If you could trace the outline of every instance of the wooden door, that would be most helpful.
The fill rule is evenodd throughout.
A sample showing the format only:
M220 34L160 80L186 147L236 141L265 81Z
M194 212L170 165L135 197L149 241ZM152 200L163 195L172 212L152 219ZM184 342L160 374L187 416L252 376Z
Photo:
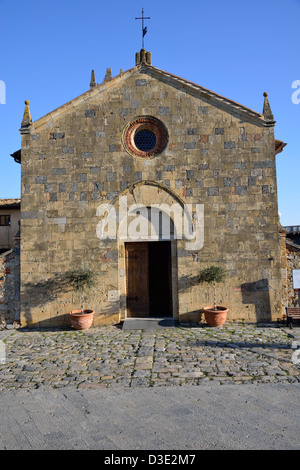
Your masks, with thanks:
M126 292L127 314L128 317L144 317L149 315L149 277L148 246L147 242L131 242L125 244L126 270Z

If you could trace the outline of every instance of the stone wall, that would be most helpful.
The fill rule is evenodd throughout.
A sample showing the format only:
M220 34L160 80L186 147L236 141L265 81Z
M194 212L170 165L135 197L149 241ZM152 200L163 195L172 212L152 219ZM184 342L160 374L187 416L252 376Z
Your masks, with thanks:
M10 224L7 226L0 226L0 250L6 250L7 251L14 246L14 237L16 236L19 229L20 213L20 208L10 208L5 209L0 204L0 215L10 215Z
M19 324L20 316L20 248L17 244L14 248L0 255L0 326L10 327Z
M95 322L119 320L126 310L124 245L119 239L101 240L97 237L97 226L101 218L97 211L102 204L112 204L118 209L118 197L126 194L131 201L144 204L179 201L183 204L204 204L204 243L202 248L187 249L182 239L174 244L172 258L173 317L183 319L201 320L201 308L212 302L212 288L197 283L198 271L210 264L222 264L228 271L226 283L218 286L218 302L229 307L229 319L252 321L276 320L282 316L280 245L277 195L274 126L265 123L260 115L197 90L186 83L152 69L136 68L98 86L22 130L22 210L21 231L22 272L21 276L22 324L44 326L65 324L67 312L77 307L78 301L73 292L48 292L54 278L73 268L85 264L98 273L98 286L88 294L87 304L96 311ZM167 145L160 154L149 158L135 157L126 150L123 138L126 125L140 116L151 116L162 121L168 132Z

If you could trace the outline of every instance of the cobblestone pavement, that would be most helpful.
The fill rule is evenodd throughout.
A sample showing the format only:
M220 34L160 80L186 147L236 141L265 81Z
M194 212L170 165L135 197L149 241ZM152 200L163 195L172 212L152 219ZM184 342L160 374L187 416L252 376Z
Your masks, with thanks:
M158 329L154 331L136 330L122 330L120 326L106 326L92 328L86 331L66 330L0 330L0 338L3 352L0 358L0 391L19 389L32 389L50 386L54 388L69 386L96 389L100 387L151 387L173 385L227 384L264 383L300 383L300 366L296 348L300 346L300 329L296 327L291 331L279 324L257 325L234 324L227 323L221 328L181 325L174 328Z

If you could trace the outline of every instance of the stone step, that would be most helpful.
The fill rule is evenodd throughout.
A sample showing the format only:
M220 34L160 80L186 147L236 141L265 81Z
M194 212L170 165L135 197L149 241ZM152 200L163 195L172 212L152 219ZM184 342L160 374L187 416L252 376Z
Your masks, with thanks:
M153 330L161 328L166 328L175 327L175 319L168 317L147 317L143 318L128 318L124 320L123 327L122 329L127 330L129 329L134 330Z

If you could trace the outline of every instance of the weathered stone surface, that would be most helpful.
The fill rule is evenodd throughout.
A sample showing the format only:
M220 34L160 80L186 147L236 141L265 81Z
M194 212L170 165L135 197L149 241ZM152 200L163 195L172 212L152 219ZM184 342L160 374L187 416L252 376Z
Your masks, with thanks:
M233 149L237 146L236 145L234 141L227 141L229 142L224 142L224 149Z
M95 117L96 115L96 111L93 109L89 110L86 110L85 113L85 117Z
M66 173L66 168L52 168L51 173L53 175L65 175Z
M165 115L170 113L170 111L169 107L161 107L161 105L158 109L159 114L161 115Z
M224 128L216 128L215 130L215 134L218 135L223 135L224 133Z
M208 197L209 196L218 196L219 194L219 188L217 187L209 187L207 190Z
M16 322L18 325L20 318L20 248L18 244L14 248L0 255L0 326L13 326Z
M201 114L208 114L208 106L199 106L198 109L198 113Z
M145 79L137 79L135 83L136 83L136 86L146 86L147 84L147 80Z
M41 175L37 176L35 178L35 183L38 184L42 184L46 183L47 179L47 176Z
M186 150L195 149L195 142L185 142L184 145L184 149Z
M199 386L216 381L220 384L271 383L300 383L300 366L292 362L293 346L294 338L283 328L278 325L251 325L236 323L227 323L221 328L209 328L205 324L180 326L175 328L159 329L151 331L137 330L124 330L110 326L95 327L83 332L66 329L33 331L5 330L0 331L0 339L5 338L5 363L0 363L0 391L46 387L53 388L72 386L78 388L95 388L101 386L111 388L122 386L131 387L151 387L175 385L195 385Z
M62 149L62 153L65 154L73 154L74 152L74 147L66 146L65 145Z
M61 139L65 138L65 133L63 132L59 132L55 133L51 133L50 135L50 139Z
M148 207L152 204L192 204L194 211L197 204L204 204L204 245L194 250L188 250L184 239L172 241L172 304L173 316L182 320L199 320L202 308L212 301L212 289L206 285L199 286L196 280L200 269L208 264L222 264L229 272L226 283L218 286L218 300L229 307L229 319L259 320L275 320L282 317L281 273L274 137L274 127L265 124L260 113L256 115L223 100L221 106L213 95L208 98L194 87L189 91L190 84L173 78L142 65L94 87L83 95L55 111L32 123L32 133L22 133L22 261L21 284L28 287L22 290L22 324L32 326L52 326L65 324L65 313L73 308L79 301L74 293L67 292L52 294L45 289L43 299L35 283L47 281L79 264L86 263L98 273L97 286L89 292L86 300L95 311L95 323L102 322L104 313L107 323L124 317L126 309L126 270L124 241L119 238L99 240L97 233L101 219L101 204L113 203L118 212L118 194L126 195L129 205L142 204ZM124 142L124 129L127 124L143 116L150 116L161 121L167 130L167 144L160 153L148 157L134 156L127 152ZM119 301L109 301L108 292L120 290ZM106 256L107 252L119 253L113 257ZM49 132L49 119L55 133ZM36 134L40 135L38 140L31 138ZM265 290L260 289L264 280ZM110 213L110 222L115 220Z

